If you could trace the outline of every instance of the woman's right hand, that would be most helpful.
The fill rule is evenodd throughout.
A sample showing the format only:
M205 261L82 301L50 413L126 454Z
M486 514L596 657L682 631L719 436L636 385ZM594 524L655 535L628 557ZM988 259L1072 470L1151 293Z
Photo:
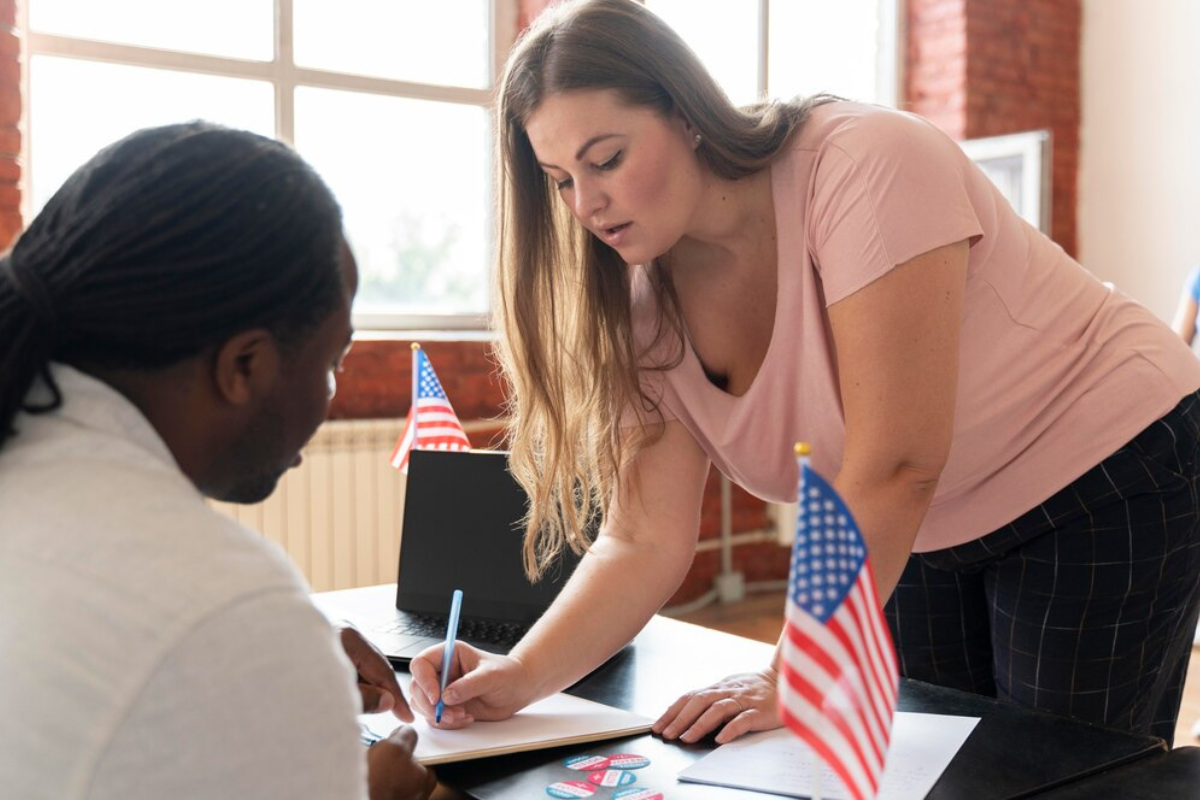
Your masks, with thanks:
M522 662L514 657L491 654L459 641L455 645L448 683L444 697L444 708L440 723L435 722L435 709L440 693L441 669L444 644L435 645L423 651L411 660L409 667L412 678L409 701L414 711L422 715L432 727L451 729L462 728L478 720L499 720L508 718L535 699L531 678Z

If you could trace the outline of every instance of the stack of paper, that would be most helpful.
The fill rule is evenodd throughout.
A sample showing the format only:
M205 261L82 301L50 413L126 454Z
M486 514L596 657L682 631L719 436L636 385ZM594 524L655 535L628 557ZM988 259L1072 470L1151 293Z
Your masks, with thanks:
M752 790L793 797L810 797L818 795L826 800L850 800L835 774L821 763L809 747L787 728L746 735L713 751L679 773L679 780ZM923 800L977 724L980 718L901 712L894 717L890 746L877 800Z

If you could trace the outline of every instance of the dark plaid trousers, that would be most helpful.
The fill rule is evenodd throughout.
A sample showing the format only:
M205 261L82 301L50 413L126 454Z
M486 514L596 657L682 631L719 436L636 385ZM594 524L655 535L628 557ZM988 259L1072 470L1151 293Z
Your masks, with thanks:
M1069 486L1003 528L974 541L943 550L913 555L885 609L904 676L1008 700L1110 727L1172 739L1200 602L1200 395L1187 396L1174 409Z

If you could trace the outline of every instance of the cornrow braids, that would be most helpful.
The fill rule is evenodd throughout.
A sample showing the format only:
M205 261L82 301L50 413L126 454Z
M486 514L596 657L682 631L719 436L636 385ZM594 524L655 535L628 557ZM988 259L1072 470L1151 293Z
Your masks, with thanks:
M102 150L69 178L0 261L0 447L13 433L13 420L21 409L36 413L56 408L60 399L47 370L50 361L128 369L156 370L194 355L240 331L261 326L271 331L286 352L331 313L343 291L338 267L342 237L340 210L330 190L310 167L287 146L265 137L200 121L141 130ZM39 374L48 385L53 399L41 407L26 406L26 396Z

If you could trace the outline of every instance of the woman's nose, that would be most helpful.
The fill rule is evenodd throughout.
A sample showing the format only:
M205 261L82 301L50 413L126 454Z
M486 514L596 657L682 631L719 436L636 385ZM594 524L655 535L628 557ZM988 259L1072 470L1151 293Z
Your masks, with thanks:
M589 182L581 182L577 181L576 186L574 207L577 218L585 222L590 220L606 206L607 198L603 191Z

